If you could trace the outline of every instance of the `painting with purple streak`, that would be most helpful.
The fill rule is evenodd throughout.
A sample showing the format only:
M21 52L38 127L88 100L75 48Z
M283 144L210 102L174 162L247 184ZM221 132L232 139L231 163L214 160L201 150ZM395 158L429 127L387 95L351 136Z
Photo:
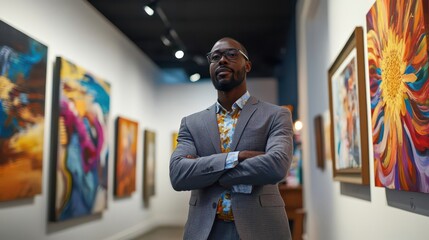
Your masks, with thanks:
M90 73L84 69L62 58L57 58L54 88L59 92L53 96L55 108L53 115L53 151L51 156L56 164L54 171L54 194L50 196L53 206L50 215L51 221L60 221L101 212L107 207L107 167L109 150L108 143L108 124L110 108L110 84Z

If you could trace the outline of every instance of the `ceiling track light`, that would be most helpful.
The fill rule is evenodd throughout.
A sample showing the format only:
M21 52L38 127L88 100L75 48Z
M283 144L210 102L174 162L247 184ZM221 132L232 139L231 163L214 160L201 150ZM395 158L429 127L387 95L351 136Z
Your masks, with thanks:
M144 11L150 16L153 16L156 11L157 13L157 5L158 1L156 0L152 0L152 1L143 7Z
M175 53L175 57L178 59L182 59L184 56L184 51L182 50L177 50Z
M190 76L190 81L193 82L198 82L196 81L200 80L201 77L199 73L196 73Z
M161 35L161 36L160 38L164 45L167 46L167 47L172 45L172 44L169 38L165 35Z
M159 0L151 0L150 2L143 7L146 13L151 16L155 13L159 16L165 26L166 32L162 35L160 37L161 40L165 46L170 47L174 49L174 54L177 59L181 59L184 57L185 53L185 49L186 49L184 45L176 31L171 27L171 25L162 9L161 8L158 4ZM196 61L198 64L202 64L198 60Z
M183 51L177 53L179 54L178 55L183 57L183 52L185 48L177 33L172 27L165 14L159 5L159 1L157 0L152 0L147 4L146 4L143 8L147 14L151 16L155 13L159 16L163 23L166 29L166 33L160 37L160 38L164 45L169 47L174 45L178 47L178 48Z
M204 57L200 55L194 55L192 58L192 59L197 65L201 66L205 66L207 63L207 59Z
M165 46L169 47L173 45L174 39L171 34L172 31L175 31L170 28L172 27L167 27L165 30L163 36L162 34L160 38L161 40Z

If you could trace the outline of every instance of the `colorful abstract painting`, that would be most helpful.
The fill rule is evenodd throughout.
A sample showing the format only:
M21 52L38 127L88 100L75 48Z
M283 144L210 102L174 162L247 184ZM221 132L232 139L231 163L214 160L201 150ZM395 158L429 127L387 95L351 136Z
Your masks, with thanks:
M115 196L120 197L130 196L134 192L136 188L136 163L138 135L138 122L133 121L122 117L118 117L116 124L116 147L115 190L114 189Z
M429 193L429 111L428 50L428 0L377 0L366 16L367 24L367 43L371 109L372 138L374 154L375 185L392 189Z
M334 123L334 137L335 141L334 143L335 149L336 169L346 169L359 168L361 167L360 144L360 128L359 124L360 120L359 111L358 93L357 88L357 71L356 52L354 51L349 55L344 63L332 77L332 86L333 92L338 93L333 95Z
M55 193L54 197L55 209L51 214L51 220L60 221L91 214L99 213L105 209L107 204L107 168L109 151L108 142L108 124L110 108L110 84L90 73L86 70L62 58L57 58L54 83L53 123L52 148L53 146L52 161L56 163L55 172Z
M7 201L22 198L28 198L40 193L42 189L42 179L45 109L45 97L47 54L47 47L0 20L0 201Z
M156 137L155 132L149 130L145 130L144 135L144 148L143 181L143 198L145 206L149 206L149 200L151 196L155 195L155 164L156 160L155 141Z
M367 109L365 81L365 74L363 32L362 27L356 27L345 45L331 67L328 72L329 80L329 90L331 122L332 126L331 131L331 149L333 164L333 169L334 179L339 181L367 185L369 184L369 163L367 115Z

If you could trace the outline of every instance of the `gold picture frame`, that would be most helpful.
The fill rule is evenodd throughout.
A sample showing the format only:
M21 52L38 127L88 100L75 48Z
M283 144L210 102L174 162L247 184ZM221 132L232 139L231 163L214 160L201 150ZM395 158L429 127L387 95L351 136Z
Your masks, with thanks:
M331 150L333 162L333 174L334 180L356 184L369 185L369 160L368 139L367 112L365 78L364 45L363 31L362 27L356 27L346 44L330 68L328 72L329 99L331 120Z

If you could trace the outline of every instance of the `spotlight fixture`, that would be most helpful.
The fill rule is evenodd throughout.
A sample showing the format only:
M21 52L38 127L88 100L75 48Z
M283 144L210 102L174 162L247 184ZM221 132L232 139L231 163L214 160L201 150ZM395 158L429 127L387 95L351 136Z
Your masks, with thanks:
M175 31L171 28L172 27L166 26L164 33L160 38L164 45L168 47L172 46L175 41L174 37L170 34Z
M207 60L206 58L201 56L202 55L196 55L192 57L193 61L199 65L199 66L203 66L207 64Z
M158 1L154 0L152 1L148 4L143 7L145 8L143 8L146 13L150 16L151 16L156 12L157 2Z
M191 82L195 82L199 80L200 80L201 77L199 73L196 73L190 76L190 80Z
M150 16L152 16L154 14L154 10L150 7L149 6L145 6L144 9L145 12Z
M184 57L184 52L181 50L177 50L175 53L175 57L178 59L180 59Z
M167 47L172 45L171 41L169 39L166 35L162 35L160 38L164 45L167 46Z

